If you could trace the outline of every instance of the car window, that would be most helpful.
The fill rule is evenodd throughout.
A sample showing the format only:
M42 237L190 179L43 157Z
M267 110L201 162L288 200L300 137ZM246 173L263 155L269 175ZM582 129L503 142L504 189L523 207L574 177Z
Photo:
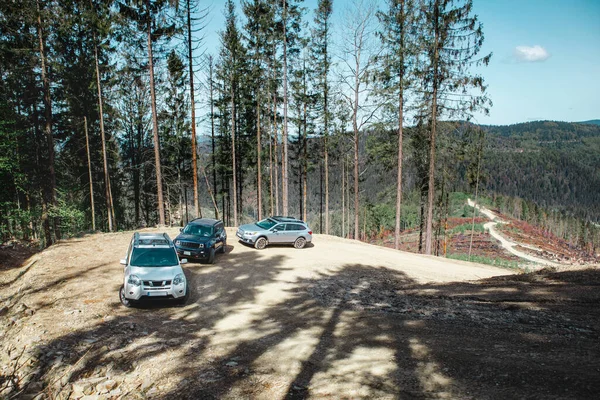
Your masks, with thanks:
M184 228L183 233L186 234L195 235L199 236L203 236L207 237L211 236L213 231L212 227L208 226L204 226L196 224L189 224Z
M279 224L275 225L272 229L272 230L283 231L285 230L285 224Z
M134 248L131 257L130 265L142 267L155 267L172 266L178 264L178 258L176 253L173 248Z
M302 227L300 225L296 224L287 224L286 227L286 231L295 231L302 230Z
M277 222L268 218L266 219L265 219L256 223L256 225L263 229L267 230L273 227L277 224Z

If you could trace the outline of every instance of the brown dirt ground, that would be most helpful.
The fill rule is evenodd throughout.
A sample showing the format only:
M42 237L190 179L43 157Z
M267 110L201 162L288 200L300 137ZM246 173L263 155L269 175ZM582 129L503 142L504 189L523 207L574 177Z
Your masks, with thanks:
M596 399L600 390L600 270L597 266L579 270L547 271L525 274L474 264L408 253L324 235L315 235L314 245L300 251L289 247L270 247L261 252L238 243L231 228L226 255L219 255L214 265L192 263L184 266L193 294L184 308L159 301L128 310L119 304L117 291L123 278L119 259L123 256L132 232L90 235L62 242L9 268L0 257L0 398L93 398L280 399L289 398L336 399L496 399L519 398L542 399ZM173 238L177 229L166 229Z

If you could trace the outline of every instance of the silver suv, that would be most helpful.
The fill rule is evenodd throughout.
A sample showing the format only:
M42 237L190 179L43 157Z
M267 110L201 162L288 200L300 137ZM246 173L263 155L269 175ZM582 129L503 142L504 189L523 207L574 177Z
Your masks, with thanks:
M312 241L312 231L305 222L292 217L273 216L257 222L240 226L235 235L243 242L252 245L258 249L263 249L270 244L293 244L295 248L300 249Z
M126 254L126 258L119 261L124 267L123 285L119 288L119 296L122 304L129 307L144 298L154 297L175 299L179 304L185 304L189 297L189 291L186 278L181 265L187 263L187 259L179 259L174 244L166 233L136 233L133 236Z

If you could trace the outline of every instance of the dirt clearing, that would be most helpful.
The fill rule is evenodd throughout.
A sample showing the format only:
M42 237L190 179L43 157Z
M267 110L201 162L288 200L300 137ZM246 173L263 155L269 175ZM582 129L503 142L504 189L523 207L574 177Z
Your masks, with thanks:
M194 264L184 265L191 289L191 300L183 308L164 302L148 303L139 308L127 309L120 305L117 292L123 278L119 259L124 256L131 233L100 234L64 241L26 260L20 265L0 268L0 339L0 398L74 398L117 399L121 398L254 399L310 398L317 399L416 399L427 398L494 399L519 398L560 399L597 398L600 388L600 272L597 268L558 272L547 270L526 274L475 264L407 253L334 237L315 235L314 245L300 251L289 247L270 247L262 252L238 243L230 229L226 255L218 255L214 265ZM178 230L166 229L173 238Z

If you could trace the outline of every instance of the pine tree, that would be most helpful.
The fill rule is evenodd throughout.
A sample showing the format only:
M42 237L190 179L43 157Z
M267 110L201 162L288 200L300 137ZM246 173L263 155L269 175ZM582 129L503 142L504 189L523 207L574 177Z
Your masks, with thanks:
M53 242L50 226L49 205L56 211L57 206L56 187L55 158L54 139L52 130L53 122L52 104L50 84L47 67L47 57L44 31L45 27L40 4L40 0L36 0L37 12L37 28L39 43L39 49L41 69L41 78L43 86L43 98L45 122L44 131L47 143L48 159L48 179L46 186L45 195L43 199L43 211L42 218L46 241L46 246L50 246ZM53 220L54 226L54 234L56 239L60 240L60 219L57 215Z
M402 197L403 134L405 102L406 93L411 83L411 66L415 52L414 46L415 30L414 26L416 13L415 6L412 0L388 0L388 8L385 12L381 12L377 14L383 29L379 34L385 50L382 55L382 72L379 77L382 87L381 93L391 109L395 109L396 118L398 150L397 157L396 213L394 241L395 250L399 248Z
M478 57L484 38L482 27L476 15L472 15L472 0L427 0L422 4L423 22L424 64L419 73L423 81L425 95L423 99L424 108L421 116L427 118L429 126L429 166L425 250L426 254L432 254L433 213L435 190L435 162L437 120L441 115L456 119L468 119L474 111L482 110L487 113L489 101L485 93L486 88L482 76L470 74L469 69L474 66L487 65L492 54Z
M331 114L330 109L330 86L329 75L332 64L329 44L331 39L330 23L330 19L332 12L332 0L319 0L314 20L315 26L312 32L312 41L311 45L315 85L318 105L318 110L322 124L324 176L325 180L325 234L329 234L330 224L329 209L329 135Z
M220 74L223 80L224 90L227 93L229 106L231 153L233 204L233 225L238 226L238 162L236 154L236 140L237 130L236 123L238 111L240 79L242 61L245 55L245 50L241 41L241 34L237 27L237 19L235 11L235 6L232 0L228 0L225 7L226 23L225 30L221 32L221 59Z

